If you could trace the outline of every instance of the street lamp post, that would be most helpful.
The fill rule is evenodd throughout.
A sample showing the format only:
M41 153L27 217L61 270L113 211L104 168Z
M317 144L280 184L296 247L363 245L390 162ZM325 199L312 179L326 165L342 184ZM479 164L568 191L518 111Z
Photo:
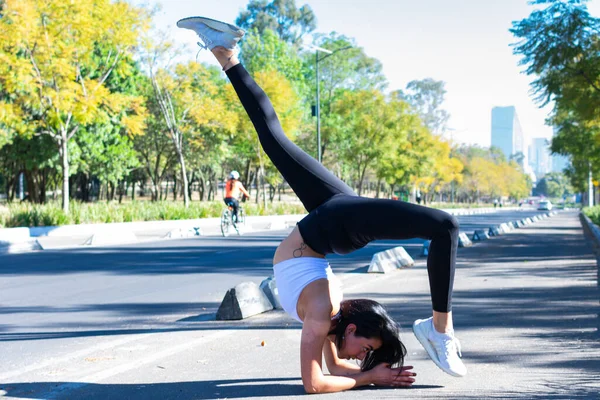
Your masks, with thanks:
M316 107L315 114L317 121L317 134L318 156L318 161L322 162L321 145L320 120L320 91L319 68L319 62L332 55L340 51L347 50L353 46L348 46L331 51L314 45L310 45L306 46L314 50L315 50L316 79ZM319 51L327 54L319 59L319 57Z

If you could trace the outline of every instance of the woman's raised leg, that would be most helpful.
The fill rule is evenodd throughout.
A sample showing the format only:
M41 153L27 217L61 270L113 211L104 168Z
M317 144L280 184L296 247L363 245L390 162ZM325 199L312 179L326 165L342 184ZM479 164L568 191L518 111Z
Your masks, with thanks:
M212 50L224 69L239 97L241 102L255 127L263 149L291 187L309 212L337 194L341 193L356 196L355 192L347 185L328 170L320 163L306 153L287 138L282 128L275 111L267 95L256 83L239 62L232 51L221 47L217 47Z

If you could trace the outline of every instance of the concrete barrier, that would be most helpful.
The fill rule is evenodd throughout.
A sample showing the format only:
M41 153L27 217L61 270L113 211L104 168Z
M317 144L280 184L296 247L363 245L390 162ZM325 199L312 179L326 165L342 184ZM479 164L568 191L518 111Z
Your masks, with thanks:
M406 267L414 265L414 260L408 254L403 247L399 246L387 250L375 253L373 256L367 272L370 273L385 273L394 271L398 268Z
M461 247L467 247L472 246L472 242L471 241L466 234L466 233L463 232L459 234L459 241L458 246Z
M282 309L282 307L279 299L279 295L276 283L276 280L274 276L270 276L263 280L259 286L260 288L267 297L272 305L274 309Z
M34 251L43 249L39 242L35 239L29 238L25 240L14 240L8 241L0 240L0 254L13 254Z
M500 225L495 226L489 227L488 231L488 235L491 236L499 236L503 233Z
M511 227L510 223L502 223L500 226L502 233L508 233L514 229L515 228Z
M175 239L176 238L185 238L197 236L202 236L202 232L200 228L201 227L193 227L189 228L179 228L171 231L167 233L164 237L165 238Z
M228 291L225 296L217 312L216 317L217 320L238 320L247 318L273 309L273 306L265 294L255 282L243 282Z
M5 254L10 254L19 253L36 250L42 250L42 247L37 240L31 238L29 232L29 228L7 228L5 229L0 229L0 253Z
M600 227L592 222L583 212L579 212L580 219L584 232L585 236L591 243L593 251L596 257L597 263L598 274L600 277Z
M420 255L423 256L428 256L429 252L429 249L431 242L430 240L425 240L427 241L424 241L422 249Z
M486 231L484 230L475 230L472 237L472 241L479 241L488 240L490 237Z
M117 245L129 243L133 243L137 241L137 236L130 231L124 230L119 231L107 230L99 230L84 242L84 245L94 246Z

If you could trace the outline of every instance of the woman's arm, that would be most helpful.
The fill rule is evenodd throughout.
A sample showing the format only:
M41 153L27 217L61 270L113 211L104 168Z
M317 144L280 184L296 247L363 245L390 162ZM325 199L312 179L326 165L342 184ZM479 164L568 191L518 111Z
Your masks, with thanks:
M323 345L327 339L327 335L330 327L330 322L328 319L322 321L306 318L302 329L301 346L301 371L304 388L307 393L324 393L339 392L361 386L367 385L371 383L371 372L359 372L351 376L346 376L324 375L322 368L322 357Z
M238 187L243 194L249 199L250 197L250 195L241 182L238 181Z
M346 361L338 358L335 344L327 338L323 346L323 353L328 370L330 374L335 375L341 375L345 376L349 375L353 375L361 372L360 366Z

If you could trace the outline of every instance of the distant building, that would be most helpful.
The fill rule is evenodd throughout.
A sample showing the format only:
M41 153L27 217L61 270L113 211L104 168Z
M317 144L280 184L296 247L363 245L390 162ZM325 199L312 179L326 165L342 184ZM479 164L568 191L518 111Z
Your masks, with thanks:
M524 135L514 106L506 107L493 107L492 113L491 145L500 148L506 156L507 160L518 153L523 153L520 164L525 169L527 165L524 144Z
M562 173L570 164L570 160L568 156L553 154L550 161L551 165L551 171L553 172L557 172ZM558 130L555 126L554 131L554 136L558 135Z
M570 165L570 161L568 157L567 156L559 155L552 155L551 158L552 172L561 172L561 173Z
M546 138L534 138L529 148L529 164L532 168L537 178L540 179L548 173L552 171L552 160L550 152L549 143Z

